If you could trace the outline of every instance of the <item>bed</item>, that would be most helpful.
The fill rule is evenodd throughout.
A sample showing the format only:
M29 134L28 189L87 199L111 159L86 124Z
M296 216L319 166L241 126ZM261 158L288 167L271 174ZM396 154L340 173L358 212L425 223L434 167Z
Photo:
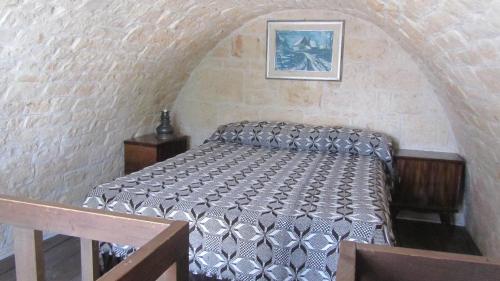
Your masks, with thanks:
M85 207L147 216L190 221L190 272L226 279L243 280L335 280L340 240L368 243L392 245L393 241L389 211L390 190L392 170L392 152L390 139L385 135L370 131L338 127L326 127L274 122L244 122L222 125L205 143L173 158L93 188L84 202ZM100 250L124 258L135 250L127 246L104 243Z

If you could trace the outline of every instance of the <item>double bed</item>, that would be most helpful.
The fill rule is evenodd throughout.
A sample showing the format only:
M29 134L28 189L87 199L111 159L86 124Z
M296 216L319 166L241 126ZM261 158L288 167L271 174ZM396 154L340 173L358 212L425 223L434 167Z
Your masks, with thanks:
M383 134L362 130L339 127L326 127L274 122L251 122L245 121L221 126L205 143L173 158L93 188L84 202L85 207L147 216L190 221L190 272L233 280L335 280L340 240L346 240L367 243L392 245L393 241L389 211L389 198L392 173L392 152L390 139ZM103 243L101 251L123 258L135 250L127 246Z

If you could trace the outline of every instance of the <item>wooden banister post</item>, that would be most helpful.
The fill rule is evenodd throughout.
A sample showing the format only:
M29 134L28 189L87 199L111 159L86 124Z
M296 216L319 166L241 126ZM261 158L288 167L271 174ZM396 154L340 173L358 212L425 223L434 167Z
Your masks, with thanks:
M44 261L42 245L43 241L43 234L41 231L17 227L13 227L16 275L16 280L21 281L45 281L44 270Z
M188 281L189 277L189 259L188 255L184 255L179 257L175 265L176 265L176 280L179 281Z
M189 250L188 252L189 246L189 228L187 224L182 230L177 232L176 236L177 242L177 250L176 248L177 253L175 262L176 270L176 281L189 281Z
M97 280L100 274L99 263L99 258L98 254L99 246L97 241L83 238L80 238L81 254L81 267L82 281L93 281Z
M171 281L176 280L176 264L173 264L166 272L159 277L156 281Z
M356 250L357 252L356 246L357 244L351 241L342 241L340 244L340 256L338 261L337 272L336 280L349 281L356 281Z

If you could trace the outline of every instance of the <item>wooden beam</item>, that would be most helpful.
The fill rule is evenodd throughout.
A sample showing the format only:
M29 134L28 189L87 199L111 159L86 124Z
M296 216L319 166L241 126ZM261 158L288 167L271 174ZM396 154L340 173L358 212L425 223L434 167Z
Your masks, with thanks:
M82 238L80 239L81 251L81 267L82 281L93 281L97 280L100 274L99 259L98 253L99 249L98 241Z
M401 248L387 247L367 247L364 245L357 245L357 253L358 257L362 262L357 265L362 275L370 276L372 280L420 280L433 281L448 280L459 281L482 280L499 280L500 272L500 263L494 263L492 259L485 257L473 256L420 250Z
M183 221L176 221L171 223L168 229L158 235L125 260L120 263L105 275L97 280L100 281L132 281L136 280L149 281L155 281L166 272L172 264L177 263L176 269L177 281L188 281L188 263L187 263L189 243L189 232L188 223Z
M349 241L342 241L340 245L340 253L339 260L337 268L336 276L336 280L347 281L355 281L356 273L356 250L357 244L353 242Z
M336 281L348 281L361 280L365 281L384 280L388 280L411 281L416 280L437 281L448 280L459 281L482 280L497 280L500 275L500 261L492 258L413 249L367 244L355 243L347 241L342 241L340 247L340 256L337 271Z
M44 260L42 247L43 239L43 233L40 231L32 229L13 227L15 259L16 273L16 281L45 281L44 270Z
M472 263L484 264L488 265L495 264L500 264L500 259L492 257L479 256L459 254L453 253L434 251L425 250L408 248L400 247L390 247L382 245L355 243L348 241L343 241L340 243L350 243L354 244L358 252L365 255L371 253L382 253L406 256L429 258L429 259L440 260L444 259L454 261L464 261Z
M175 263L169 267L166 272L161 275L156 281L168 281L177 280L176 274L176 270L177 264Z
M145 244L152 238L164 230L172 221L157 218L147 217L142 217L100 210L71 207L60 204L42 202L26 199L19 199L7 196L0 196L0 222L20 227L45 230L71 236L80 237L92 240L106 241L139 247Z
M185 224L180 232L176 234L175 240L176 238L178 243L176 251L175 264L174 262L175 267L176 279L178 281L189 281L189 222L181 222Z

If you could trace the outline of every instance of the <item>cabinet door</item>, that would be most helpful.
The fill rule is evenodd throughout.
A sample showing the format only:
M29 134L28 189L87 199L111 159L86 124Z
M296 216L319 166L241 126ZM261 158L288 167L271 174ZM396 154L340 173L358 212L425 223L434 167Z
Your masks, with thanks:
M157 162L157 158L156 157L157 151L156 147L152 147L142 146L137 145L125 144L125 174L127 174L140 170Z
M463 170L463 166L459 163L444 161L432 161L424 159L398 159L396 163L399 175L399 180L395 195L395 204L402 205L412 208L439 211L455 211L458 206Z
M186 138L183 138L176 140L165 144L159 147L158 151L157 160L159 161L163 161L167 159L175 156L186 151L187 149L187 142Z
M397 159L396 164L399 178L398 179L395 197L395 202L404 206L418 208L422 206L428 205L429 201L431 197L427 189L429 186L429 175L431 171L431 168L426 161L415 160L411 159Z
M464 167L461 163L449 162L433 161L431 167L433 177L430 181L430 185L433 186L433 199L431 205L437 208L453 211L457 211L459 206L463 175L463 171Z

